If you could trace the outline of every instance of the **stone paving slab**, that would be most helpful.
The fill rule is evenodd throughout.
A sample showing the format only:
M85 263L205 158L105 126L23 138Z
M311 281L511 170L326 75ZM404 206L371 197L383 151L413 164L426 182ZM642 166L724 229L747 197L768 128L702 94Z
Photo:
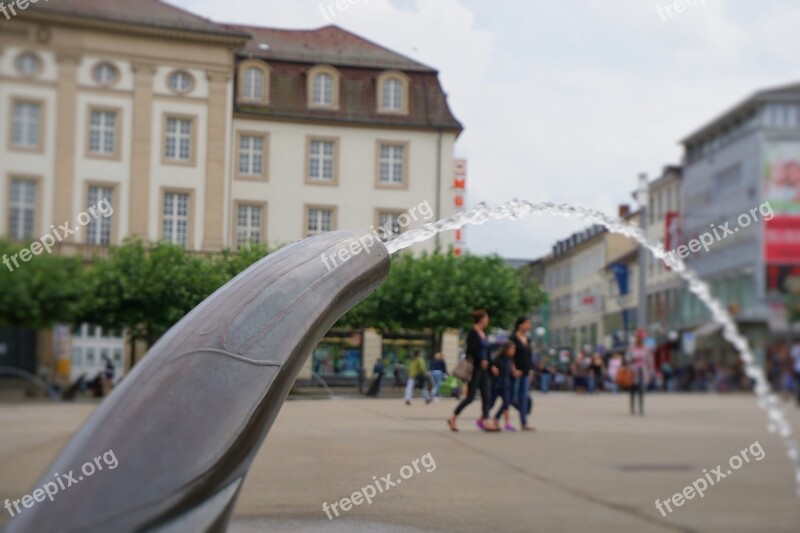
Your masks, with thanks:
M462 432L450 433L444 420L456 403L448 400L428 405L417 399L411 407L396 399L289 400L257 457L240 494L231 531L393 531L413 533L420 531L800 531L800 499L796 495L791 467L779 438L766 431L765 417L750 395L648 395L646 417L631 417L627 412L627 397L610 395L589 397L570 394L535 395L534 433L486 434L474 428L477 405L469 407L459 421ZM24 495L72 433L94 408L93 404L36 404L0 405L0 501ZM727 465L729 458L758 440L765 455L762 461L750 461L706 491L704 498L693 498L663 518L654 505L656 498L664 501L718 465ZM420 472L329 521L321 505L337 501L391 473L393 482L400 479L400 469L429 453L436 469L420 467ZM800 429L800 410L787 403L792 425Z

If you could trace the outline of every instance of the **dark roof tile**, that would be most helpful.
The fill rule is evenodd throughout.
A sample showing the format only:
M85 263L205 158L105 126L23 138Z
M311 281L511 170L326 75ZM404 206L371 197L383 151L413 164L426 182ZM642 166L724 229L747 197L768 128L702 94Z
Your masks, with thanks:
M235 31L222 24L218 24L179 8L158 0L54 0L47 2L41 1L35 4L30 4L31 11L129 24L146 26L243 38L250 37L245 33Z
M236 25L227 25L230 30L251 34L252 38L239 53L243 57L260 57L266 60L279 59L287 61L325 64L339 66L350 66L408 71L435 72L434 69L388 49L334 25L311 30L293 30ZM263 49L265 43L269 48Z

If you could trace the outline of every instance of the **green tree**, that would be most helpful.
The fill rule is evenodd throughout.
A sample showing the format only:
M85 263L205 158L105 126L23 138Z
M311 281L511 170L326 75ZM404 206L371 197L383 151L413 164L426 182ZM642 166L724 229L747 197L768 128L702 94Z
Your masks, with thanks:
M343 318L339 324L354 327L373 327L382 331L413 330L430 330L437 336L447 328L470 328L470 310L484 307L489 313L493 325L506 328L512 326L516 316L532 312L544 296L536 282L503 262L499 256L480 257L472 255L456 256L451 252L446 254L439 253L418 255L402 254L393 258L391 274L382 287Z
M208 257L188 254L179 246L166 243L156 243L147 248L140 240L127 240L123 246L111 250L108 258L96 258L86 271L83 286L84 294L79 321L96 324L114 331L128 330L132 343L142 339L149 347L158 340L168 329L229 279L229 262L215 261Z
M0 325L25 328L47 328L58 322L71 323L77 311L81 293L80 285L81 269L81 261L77 258L52 255L45 253L31 257L30 261L22 262L18 257L16 268L10 257L29 247L0 240L0 260L7 257L11 269L4 263L0 264Z

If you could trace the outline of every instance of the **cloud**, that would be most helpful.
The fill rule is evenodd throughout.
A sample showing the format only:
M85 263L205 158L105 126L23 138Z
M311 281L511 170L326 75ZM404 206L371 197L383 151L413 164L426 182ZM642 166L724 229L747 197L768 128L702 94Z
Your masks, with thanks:
M655 9L669 0L599 0L486 2L482 0L361 0L329 21L319 12L320 1L234 0L178 0L177 4L216 20L273 26L312 28L332 22L438 69L453 111L467 128L456 146L456 156L469 158L468 206L484 201L495 203L517 196L535 201L570 202L615 213L618 203L633 203L630 195L640 171L655 176L665 165L681 162L679 140L760 88L791 82L800 70L800 57L794 52L800 45L800 8L790 0L754 4L745 0L707 0L664 22ZM546 253L552 243L585 225L560 219L492 222L466 230L468 247L477 253L497 252L510 257L535 257Z

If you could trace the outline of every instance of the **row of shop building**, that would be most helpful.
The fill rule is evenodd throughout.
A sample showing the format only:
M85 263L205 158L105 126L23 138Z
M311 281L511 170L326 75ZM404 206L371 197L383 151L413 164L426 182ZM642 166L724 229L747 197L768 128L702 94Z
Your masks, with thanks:
M792 334L792 321L796 321L800 288L800 84L759 91L712 120L683 139L683 164L667 166L634 196L643 208L633 212L627 205L620 206L619 217L643 228L650 241L659 241L710 285L712 294L726 307L761 359L772 343L788 340ZM602 351L623 350L636 327L645 326L660 361L682 364L695 360L731 366L736 361L736 352L722 339L719 326L712 321L708 310L688 289L685 282L665 262L648 255L640 261L639 247L632 239L606 231L602 226L592 226L552 245L551 253L526 266L548 294L548 302L537 311L536 320L544 329L543 345L558 349ZM646 319L642 325L637 312L642 298L646 304Z

